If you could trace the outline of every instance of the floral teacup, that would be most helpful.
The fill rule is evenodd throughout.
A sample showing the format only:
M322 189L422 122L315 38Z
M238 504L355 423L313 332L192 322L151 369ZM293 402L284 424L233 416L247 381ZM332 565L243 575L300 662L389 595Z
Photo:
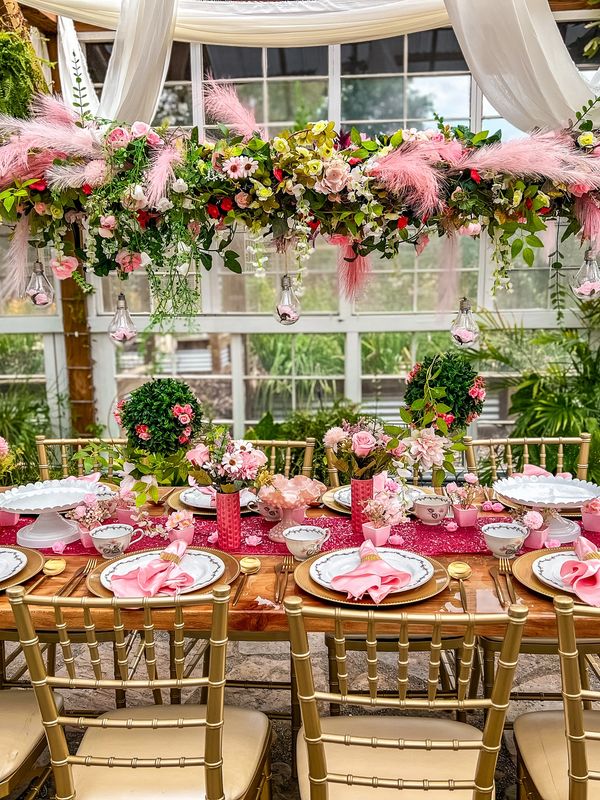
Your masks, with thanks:
M134 529L133 526L125 524L108 524L97 527L90 531L91 538L96 549L104 558L108 559L117 557L123 554L128 547L142 538L144 532L140 529ZM138 534L133 539L134 534Z
M420 521L427 525L437 525L443 522L448 512L450 505L450 501L448 498L436 496L417 497L414 501L414 514Z
M528 534L528 529L516 523L501 522L483 525L481 529L487 546L496 558L504 557L513 558L522 546Z
M298 525L286 529L282 534L288 549L296 560L302 561L319 552L324 544L330 537L330 531L321 527L309 525Z

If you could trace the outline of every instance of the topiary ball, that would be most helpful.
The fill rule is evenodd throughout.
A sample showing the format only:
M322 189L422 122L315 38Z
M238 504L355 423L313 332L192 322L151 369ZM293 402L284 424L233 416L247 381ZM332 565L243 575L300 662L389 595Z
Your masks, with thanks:
M127 400L121 401L118 407L121 423L126 432L131 445L146 452L168 456L185 447L200 431L202 420L202 408L190 387L182 381L170 378L152 380L133 390Z

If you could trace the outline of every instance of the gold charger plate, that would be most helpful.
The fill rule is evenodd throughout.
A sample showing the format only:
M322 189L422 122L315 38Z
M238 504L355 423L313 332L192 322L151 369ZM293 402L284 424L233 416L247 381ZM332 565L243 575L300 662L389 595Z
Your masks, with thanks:
M89 591L96 596L104 598L111 598L115 595L103 586L100 580L100 575L105 568L110 564L124 559L136 553L149 552L154 552L158 553L162 552L164 548L151 548L143 550L129 552L117 558L103 561L87 577L86 584ZM203 593L209 591L212 586L219 584L232 584L240 572L240 568L238 560L230 554L219 550L202 547L192 547L187 550L203 551L216 556L224 562L225 566L225 570L222 576L216 581L197 591Z
M335 499L334 496L338 491L345 488L349 488L349 485L344 485L327 490L321 497L321 503L331 510L335 511L344 515L351 516L351 509L338 503ZM430 487L414 487L427 494L435 494L435 491Z
M12 586L20 585L40 572L44 564L45 558L40 552L36 550L15 545L6 545L12 548L18 550L27 556L27 562L24 568L19 572L11 577L0 583L0 592Z
M433 558L420 556L430 562L434 569L434 574L428 582L412 590L389 595L377 605L370 600L349 600L342 593L329 590L314 581L310 576L310 565L324 554L319 553L299 564L294 570L294 579L297 586L317 598L338 604L367 608L395 607L415 603L432 597L440 593L449 585L450 579L445 567Z
M181 501L180 497L181 493L191 487L182 487L182 488L170 495L167 499L167 505L173 510L182 510L191 511L196 516L211 518L216 519L216 509L200 509L187 505ZM240 511L241 515L244 516L254 513L247 508Z
M512 566L513 576L521 583L528 588L537 593L545 596L551 598L561 595L573 595L565 589L564 591L553 588L539 580L532 570L532 566L535 560L541 556L555 552L568 551L573 551L573 546L567 546L555 548L545 548L528 552L515 559Z

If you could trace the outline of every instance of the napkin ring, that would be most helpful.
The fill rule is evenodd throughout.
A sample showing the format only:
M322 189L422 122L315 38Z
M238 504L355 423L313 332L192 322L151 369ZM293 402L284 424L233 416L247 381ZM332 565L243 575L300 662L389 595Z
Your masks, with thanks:
M600 560L600 551L591 551L587 553L584 556L583 560Z
M181 562L181 557L175 553L171 552L164 552L160 554L160 560L169 561L178 564Z
M380 560L382 560L380 556L376 554L368 554L366 555L361 557L361 562Z

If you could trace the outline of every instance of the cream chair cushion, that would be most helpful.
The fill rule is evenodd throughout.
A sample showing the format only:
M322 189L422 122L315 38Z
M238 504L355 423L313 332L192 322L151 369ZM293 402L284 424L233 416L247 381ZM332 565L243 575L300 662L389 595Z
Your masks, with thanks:
M8 689L0 691L0 782L7 780L24 762L45 739L45 735L37 702L33 690Z
M84 767L74 766L73 771L77 800L99 800L129 798L148 800L175 798L179 800L199 800L204 797L204 767L168 768L135 768ZM137 730L88 728L78 749L78 756L89 755L103 757L145 758L204 757L204 728L189 728L145 729ZM232 800L242 798L251 784L269 742L270 725L267 717L260 712L234 707L225 707L223 734L223 768L225 799ZM123 708L105 713L103 717L119 719L144 719L205 718L206 706L183 704L175 706L158 706Z
M477 750L447 751L402 750L330 744L325 745L327 772L410 780L474 780L478 754ZM321 732L380 738L482 740L481 731L469 725L448 719L389 716L341 716L321 718ZM400 800L405 797L438 800L473 800L473 790L458 791L432 790L426 792L379 788L371 789L362 786L328 783L328 800ZM301 800L310 800L307 750L301 729L297 742L297 766Z
M522 760L542 800L565 800L569 797L568 760L564 715L562 711L540 711L521 715L514 721L514 734ZM600 742L589 741L586 746L589 769L600 769ZM600 711L584 711L584 726L586 730L600 731ZM600 781L588 781L588 800L600 800Z

